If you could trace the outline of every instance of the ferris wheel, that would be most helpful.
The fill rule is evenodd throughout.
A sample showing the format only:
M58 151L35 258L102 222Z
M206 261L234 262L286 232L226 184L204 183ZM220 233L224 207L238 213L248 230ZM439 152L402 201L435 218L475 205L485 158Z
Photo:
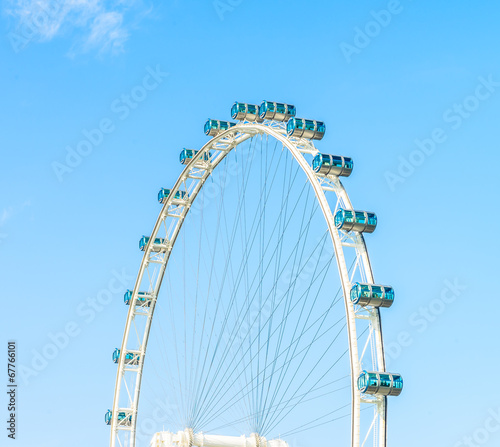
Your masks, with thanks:
M133 447L151 442L156 447L283 447L319 443L330 445L386 447L387 441L387 397L400 395L403 387L402 375L386 371L380 311L393 305L394 288L375 282L364 237L375 230L378 221L375 213L354 208L339 178L351 176L354 160L344 155L325 154L314 145L323 138L326 128L324 122L297 117L294 105L263 101L260 106L235 102L230 111L235 122L208 119L203 130L211 139L200 149L183 149L179 155L183 170L172 188L161 188L157 196L162 208L151 233L139 239L139 247L144 253L136 282L123 298L128 310L121 346L112 353L118 370L113 403L104 420L111 426L110 447Z

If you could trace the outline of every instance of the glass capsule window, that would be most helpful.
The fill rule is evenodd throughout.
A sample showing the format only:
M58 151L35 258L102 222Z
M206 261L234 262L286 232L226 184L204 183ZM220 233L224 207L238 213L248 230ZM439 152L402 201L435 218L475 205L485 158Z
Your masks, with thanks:
M242 103L235 102L232 107L231 110L231 115L233 119L242 119L238 117L241 114L245 114L246 112L246 104Z
M119 423L124 422L126 423L122 425L130 425L132 417L131 415L128 415L124 412L119 412L117 418Z
M344 214L344 218L345 222L351 223L355 223L355 213L349 210L345 210Z
M381 373L380 375L379 373L380 379L380 387L390 388L391 386L391 379L390 375Z
M278 113L285 114L287 113L287 109L285 105L286 104L277 103L276 108L276 112Z
M337 167L342 168L344 164L343 159L343 157L335 156L332 155L329 160L329 165Z
M371 293L370 289L368 285L362 285L358 284L358 286L361 290L361 295L362 297L371 298Z
M259 106L251 104L247 104L247 112L250 114L258 116L259 112L258 107Z
M366 217L365 212L356 211L355 214L355 218L357 223L362 224L366 224L367 220L367 215Z
M319 171L322 166L324 165L323 158L322 154L317 154L313 159L312 163L312 167L315 172Z
M272 103L269 103L267 101L263 101L260 106L260 111L261 117L265 116L266 114L269 110L269 104L271 104L271 107L273 107Z
M378 377L375 375L369 375L368 380L368 387L378 387L379 381L378 382Z
M393 381L392 388L395 390L402 390L403 386L403 380L400 374L393 374Z
M376 226L377 224L377 218L375 214L373 213L368 212L367 214L368 216L368 225Z
M159 192L158 193L158 202L161 203L168 197L171 191L170 189L161 188Z
M391 302L391 304L394 300L394 291L392 287L385 287L385 299Z
M372 291L372 297L375 298L381 299L384 297L384 293L383 290L381 286L374 285L371 287Z
M316 125L314 121L308 120L304 120L304 128L307 130L315 131L316 127Z
M361 374L358 379L358 389L361 390L366 388L367 384L367 375L363 374Z
M204 128L204 130L205 134L209 135L211 128L211 120L209 120L205 123Z
M127 290L124 295L124 303L127 305L129 305L132 299L133 291L131 290Z
M334 219L334 223L337 228L339 228L343 225L344 221L344 219L343 210L340 210L335 214Z

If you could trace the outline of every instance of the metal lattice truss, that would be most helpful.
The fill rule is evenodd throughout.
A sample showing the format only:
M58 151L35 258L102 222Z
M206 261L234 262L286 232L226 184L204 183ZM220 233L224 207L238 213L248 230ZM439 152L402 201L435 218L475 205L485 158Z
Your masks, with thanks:
M215 137L205 144L185 168L174 185L160 212L146 248L134 288L126 322L118 365L111 424L111 447L135 447L137 416L144 360L156 302L170 255L181 227L195 199L212 172L228 153L245 141L260 134L276 139L289 151L306 175L313 189L327 224L334 248L344 296L348 333L351 371L352 393L351 447L365 446L369 442L375 446L386 447L386 398L359 394L356 381L364 365L375 371L385 371L385 364L380 315L378 308L364 308L353 305L349 297L351 284L355 282L374 283L372 271L364 239L362 233L341 231L336 228L333 217L338 208L353 209L350 199L338 177L318 175L314 172L305 156L315 156L318 152L311 140L286 137L285 124L266 120L264 123L242 122ZM355 259L355 264L350 273L346 265L346 258ZM138 298L138 291L147 292L147 305ZM125 353L133 353L137 361L126 363ZM365 406L372 407L372 411L361 411ZM357 335L365 328L363 337L359 339ZM161 244L155 244L156 237L163 240ZM369 420L361 424L367 414ZM335 203L333 210L329 203ZM207 161L205 154L210 154Z

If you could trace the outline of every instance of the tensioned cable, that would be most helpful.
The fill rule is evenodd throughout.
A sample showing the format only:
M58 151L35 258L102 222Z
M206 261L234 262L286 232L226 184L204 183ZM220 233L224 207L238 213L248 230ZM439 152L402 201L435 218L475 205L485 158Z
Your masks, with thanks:
M200 393L203 393L204 388L200 388L201 381L199 381L194 397L192 415L190 422L190 426L194 426L198 411L198 405L200 401ZM206 303L202 331L202 339L203 337L204 330L206 323L206 319L209 301L208 298L210 291L211 279L212 275L210 275L209 284L207 291ZM203 365L201 370L204 371L209 349L211 339L213 334L215 322L215 317L211 328L209 341L204 358ZM222 294L219 294L216 309L216 316L221 300ZM249 175L247 177L247 182L243 191L243 202L245 197L246 187L248 183ZM212 261L211 273L214 270L215 255ZM225 266L222 281L224 281L227 265L227 261ZM221 226L219 220L217 226L217 230L218 232ZM240 216L241 206L239 206L237 215ZM198 373L199 361L197 365L196 377L198 377ZM220 208L223 208L223 199L220 202ZM222 215L221 209L219 209L218 218ZM210 367L206 377L209 378ZM200 349L199 354L201 354L201 348L202 344L200 342ZM235 221L235 226L239 219L239 217ZM222 191L222 185L220 185L221 189ZM197 358L200 359L201 355ZM206 385L206 380L204 386Z
M219 336L215 350L212 356L212 360L210 364L209 369L206 375L207 379L205 381L201 390L201 395L199 392L197 396L203 396L206 385L206 381L207 381L219 346L221 340L221 336ZM222 287L218 298L216 310L216 315L220 305L222 294ZM224 272L223 279L224 279L227 272L228 263L230 259L230 256L226 256L227 258L226 264L224 268ZM238 216L241 209L241 202L244 202L245 192L243 190L243 200L240 201L240 206L238 206L239 211ZM231 240L231 248L234 241L235 232L233 232L233 236ZM235 228L239 220L239 216L235 221ZM215 315L214 320L212 327L212 334L215 322ZM208 346L206 351L205 361L208 354ZM196 400L196 405L200 400L198 397ZM196 417L196 412L193 419L197 418ZM211 341L211 337L209 341Z
M221 362L221 364L222 364L222 363Z
M345 375L345 376L315 388L310 393L306 393L302 394L290 399L283 403L283 405L288 406L292 400L298 399L305 394L311 394L311 393L319 390L345 379L350 377L349 375ZM324 393L318 396L314 396L307 399L303 401L303 403L321 398L327 395L350 388L350 385L346 385L346 386L335 389ZM232 421L224 425L215 427L210 431L216 431L239 423L247 420L248 416Z
M297 405L301 403L300 399L279 421L275 422L273 426L269 428L269 432L270 431L280 423ZM332 367L327 370L319 380L320 380L337 364L338 360L337 360ZM349 352L349 349L346 349L346 350L343 355L344 355ZM362 334L360 335L363 335L365 331L366 332L368 328L365 328ZM300 388L304 382L307 378L307 377L305 378L301 384ZM325 352L322 357L325 355L329 348L325 351ZM310 389L307 391L310 392ZM332 343L334 342L333 340Z
M265 367L268 366L268 358L270 354L270 339L269 334L273 326L272 319L270 323L266 323L261 320L260 319L262 316L262 310L266 302L263 299L263 285L262 278L257 287L257 297L259 302L259 320L257 324L259 328L259 332L258 337L256 342L257 348L257 355L265 347L265 356L263 362L264 368L264 372L263 377L257 376L257 381L258 391L256 397L259 404L255 406L259 409L261 420L264 410L268 409L267 413L269 416L269 409L275 408L282 408L280 407L288 408L288 406L282 404L290 401L288 400L283 401L284 394L282 397L282 401L275 405L267 406L267 399L269 396L269 390L271 389L272 377L275 381L277 377L272 374L268 376L270 380L267 381L267 393L264 392L264 386L266 383L266 376L268 369ZM263 212L264 216L263 220L259 220L259 222L255 230L256 239L259 243L261 258L264 258L263 254L264 252L266 228L265 208L264 206ZM275 289L279 276L275 276L279 270L279 267L282 260L282 248L284 239L280 237L279 242L279 246L277 254L274 258L274 271L272 275L275 279L273 288ZM232 259L231 255L228 258L228 268L224 269L227 273L229 280L232 284L234 290L238 290L237 285L241 281L237 274L235 278ZM249 285L249 280L248 275L249 271L248 266L244 263L243 274L243 279L246 284L244 287L248 292L247 294L249 299L251 290L256 290L253 288L254 282L253 280L251 285ZM245 214L246 216L246 208L243 214L243 218L244 226L243 224L239 228L243 235L243 231L244 229L245 238L247 241L251 240L252 231L248 232L247 230L246 221ZM294 260L301 259L304 251L305 245L305 241L307 240L307 236L303 239L303 243L302 248L298 244L297 249L294 253ZM199 283L201 251L201 243L199 243L198 252L198 256L196 282ZM283 223L286 218L286 210L285 213L280 215L278 222L278 234L282 231ZM261 347L261 331L267 328L268 335L266 341ZM286 359L296 351L300 341L300 336L298 342L294 345L294 349L286 351L285 358ZM196 369L196 374L193 374L193 368L191 368L190 373L190 378L189 383L192 379L196 382L196 377L199 377L199 371L200 370ZM257 274L260 273L261 279L264 275L264 263L262 262L258 265ZM195 344L195 330L197 318L197 312L195 312L194 319L195 322L193 330L193 337L192 346L196 345ZM231 252L229 248L234 240L234 238L231 238L231 244L226 244L228 245L221 244L220 247L224 248L224 251ZM285 332L282 326L280 328L279 346L281 345ZM288 289L287 298L293 297L293 290L295 287L296 283L294 280L292 290ZM309 311L306 321L301 323L303 329L307 324L308 320L311 314L311 311ZM216 285L219 290L223 290L224 286L221 280L221 283ZM226 312L226 317L223 323L225 328L227 324L226 320L229 314L230 313ZM276 367L276 356L273 362L269 363L269 365ZM250 307L253 301L246 299L245 303L248 303L248 307ZM286 372L282 368L280 371L280 375L286 376ZM185 351L185 360L184 367L186 371L188 366L186 362L186 358L187 356ZM219 367L221 368L227 365L225 361L220 363ZM195 303L198 303L198 289L196 289L196 294ZM302 308L303 310L308 300L307 297L303 302ZM237 312L236 307L232 308L230 306L231 311L239 315ZM263 186L264 196L266 195L267 184ZM292 271L295 272L298 267L293 263ZM232 352L229 348L226 351L226 357ZM274 294L273 294L271 299L274 301L276 297L276 289ZM261 367L259 362L256 370L260 372ZM298 324L295 329L293 338L298 331ZM203 223L201 220L200 225L200 236L201 234L201 227L205 225ZM218 377L220 369L218 370L213 377ZM239 217L234 220L236 228L237 225ZM193 403L194 405L198 405L198 401L196 398ZM287 305L285 308L285 310L291 306L287 300ZM216 360L215 359L216 350L212 355L212 359ZM235 325L237 325L240 320L235 318ZM202 388L201 396L205 392L206 388ZM290 366L291 362L287 362L287 371ZM224 315L223 303L221 303L221 309ZM200 410L204 407L198 406L197 411L202 411ZM194 353L194 349L192 349L191 358L193 358ZM207 347L207 353L209 352L210 343ZM200 341L199 349L202 349L202 345ZM290 279L290 285L292 282L293 274ZM228 228L228 224L226 220L225 227ZM261 162L261 176L262 174L262 160ZM223 215L223 221L226 217L225 213ZM204 368L202 366L201 372L205 375L203 372ZM278 380L277 383L282 384L282 381ZM286 178L285 176L283 180L285 185ZM201 356L198 356L198 364L200 363L199 360ZM279 305L277 305L275 310L279 309ZM246 200L241 201L246 205ZM236 294L234 294L232 299L235 299ZM226 379L232 377L229 374ZM221 378L221 382L223 382L224 376ZM252 380L250 380L250 384L255 382ZM210 249L210 245L207 245L208 249ZM298 256L299 251L302 256ZM247 371L244 367L242 371ZM210 386L208 391L212 391ZM221 203L220 208L224 207ZM197 304L195 304L195 309L197 308ZM321 288L320 286L318 293L318 295ZM261 359L261 357L259 356L256 358ZM243 237L241 241L243 245ZM302 317L302 313L298 315ZM253 343L249 345L253 347ZM232 359L232 363L236 360ZM190 413L195 415L198 413ZM230 238L227 238L228 243ZM261 211L262 209L262 202L261 204ZM284 323L286 325L286 318ZM215 256L211 259L214 260ZM319 263L315 266L318 267ZM242 308L245 309L246 305ZM276 398L277 394L273 397ZM227 251L226 251L225 247L227 247ZM325 272L328 272L328 268ZM215 323L215 317L214 319L214 325ZM220 336L218 340L221 340ZM247 386L249 381L247 380ZM250 415L250 412L246 413ZM292 178L290 176L289 180ZM304 219L302 219L303 224ZM302 249L300 252L300 247ZM273 316L275 316L273 311ZM253 416L256 414L254 412ZM256 424L258 422L253 422ZM274 308L274 305L271 306ZM203 336L200 338L203 339ZM236 371L236 368L233 369ZM196 384L199 385L199 382ZM248 177L249 179L250 173ZM252 250L248 250L249 252ZM266 268L266 272L268 271ZM244 356L241 358L245 358ZM206 416L206 412L204 415ZM267 157L267 150L266 155ZM205 320L204 325L205 327ZM239 188L239 182L238 185ZM185 294L186 297L186 291Z
M287 302L285 302L283 319L284 323L280 329L280 333L278 338L277 351L279 351L283 338L288 317L287 312L291 305L296 283L295 282L291 290L287 290ZM309 230L309 224L303 238L304 241L299 259L303 258L306 243ZM276 389L279 390L283 377L283 369L278 377ZM295 270L295 263L296 265L298 251L297 251L294 259L294 263L292 267L292 272ZM316 263L315 272L319 265L320 258L318 256L318 262ZM271 381L269 381L268 388L268 394L270 393ZM307 294L302 306L305 307L307 299ZM313 213L317 209L313 206L310 213ZM262 426L257 427L259 434L262 430ZM264 422L265 417L262 413L262 425ZM271 401L271 407L274 402L274 395ZM266 405L267 401L267 395L264 405ZM303 224L303 219L301 223L301 229ZM277 360L275 358L274 365L275 365ZM296 324L296 329L298 326L298 321ZM311 289L308 289L308 294ZM319 294L319 289L318 291L317 297ZM299 314L299 321L300 319L300 312ZM292 338L294 338L295 332ZM293 276L293 272L291 276ZM321 284L323 283L324 279Z
M303 336L305 328L312 314L312 310L316 303L319 295L319 293L315 296L310 308L310 310L306 318L302 327L302 331L299 336L299 340ZM274 404L276 397L277 397L287 372L289 368L287 367L283 375L283 379L280 383L276 388L275 392L271 401L271 405ZM328 314L333 307L332 305L325 311L323 319L317 330L317 334L326 320ZM290 380L288 385L282 395L281 400L283 399L297 373L296 372ZM340 287L337 292L333 299L334 302L337 302L339 296L342 289ZM309 351L309 348L296 370L298 370L304 361ZM299 344L297 343L292 353L292 357L294 355ZM349 273L354 265L354 261L348 269ZM269 412L265 417L266 421L269 417ZM314 343L314 339L309 345L310 347ZM294 335L292 337L293 340L297 331L294 331ZM304 303L302 310L304 310L305 306L305 300ZM299 314L302 315L302 312Z
M223 376L221 380L224 380L226 376ZM252 324L249 330L251 330L253 326L253 324ZM293 253L292 252L292 254L293 254ZM252 299L252 301L253 301L253 300ZM254 341L255 341L255 340L254 339ZM241 345L240 346L241 348ZM239 350L239 349L238 348L238 350ZM248 351L248 350L247 349L247 351ZM222 363L221 362L221 364L222 364ZM215 393L214 392L214 394L215 394Z
M281 353L277 357L281 357L287 349L290 349L290 346L293 346L293 344L298 342L298 340L293 340L289 346ZM341 317L338 321L331 326L330 329L332 328L344 320L344 317ZM313 327L315 323L312 323L309 328L305 329L307 331ZM301 354L307 347L303 349L298 353L297 352L297 356ZM286 367L286 363L279 368L276 372L278 372L281 368ZM253 358L250 358L249 362L253 362ZM328 269L324 267L323 270L328 271ZM316 279L313 279L312 283L314 283ZM333 303L331 307L332 307L337 303ZM279 328L276 328L275 331L276 332ZM295 358L293 358L289 360L291 361ZM322 334L318 339L323 335L325 334ZM318 273L318 277L319 279L319 275ZM324 332L328 332L328 330ZM345 327L345 323L344 326L342 327ZM230 405L234 405L234 402L233 404ZM325 266L328 267L330 266ZM320 274L322 273L321 271Z
M233 298L231 301L230 305L232 306L233 303L236 296L235 292L234 294L233 292ZM255 237L252 238L252 246L255 241ZM248 259L243 263L243 268L244 268ZM241 273L244 271L240 268L240 279L241 277ZM257 217L259 217L257 214L254 220L254 224ZM230 350L226 350L226 353L230 352L228 351ZM219 337L219 342L221 339L221 337ZM254 278L255 281L257 274ZM225 325L226 321L226 319L224 322ZM223 363L224 362L221 362L221 366ZM256 232L257 230L259 228L256 228ZM267 198L266 199L267 201ZM261 261L262 263L262 260ZM221 333L222 335L222 332Z
M301 432L324 425L350 416L350 413L330 420L328 420L316 425L305 428L298 429L294 429L284 433L280 435L283 436L290 436L298 433ZM360 412L363 412L369 409L369 407L366 407L362 409L361 408ZM308 423L307 423L300 427L304 427L310 424L315 422L316 421L312 421ZM333 412L329 413L332 414ZM349 403L348 406L350 405Z

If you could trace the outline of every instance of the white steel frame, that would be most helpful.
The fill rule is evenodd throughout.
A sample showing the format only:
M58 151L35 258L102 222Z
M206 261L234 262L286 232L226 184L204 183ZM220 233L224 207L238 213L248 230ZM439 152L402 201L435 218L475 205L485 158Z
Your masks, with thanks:
M325 219L333 243L344 296L349 344L352 398L351 447L364 446L371 434L375 447L386 447L386 422L387 406L385 397L361 395L357 388L357 381L364 358L369 356L372 369L385 372L385 363L380 313L378 308L354 306L350 299L351 283L356 273L366 283L374 284L370 262L363 235L356 232L347 233L337 229L334 223L334 215L337 208L353 209L350 199L338 177L315 174L304 154L314 156L319 152L311 140L287 137L284 123L265 121L264 123L242 122L213 138L205 144L184 169L172 189L162 208L152 232L141 263L127 317L118 365L112 413L110 447L135 447L137 414L144 361L156 301L169 257L181 227L196 196L212 172L230 151L246 140L259 134L274 138L286 147L305 173L314 191ZM365 433L360 433L360 411L362 403L373 406L373 420ZM356 326L359 320L368 320L369 336L359 355ZM345 259L347 250L354 250L355 265L350 278ZM147 292L152 300L149 307L136 304L139 291ZM125 353L131 351L140 356L138 364L125 365ZM332 211L325 193L333 192L336 196L336 206ZM162 231L166 235L164 244L160 246L153 243ZM138 333L135 322L143 318L143 334ZM184 199L175 199L177 191L186 191ZM125 412L127 418L118 421L118 412ZM125 380L125 374L136 376L129 383ZM124 397L128 403L126 407L119 407ZM205 153L211 154L208 161L202 160ZM143 285L148 284L149 290L140 290ZM126 422L131 415L131 422Z

